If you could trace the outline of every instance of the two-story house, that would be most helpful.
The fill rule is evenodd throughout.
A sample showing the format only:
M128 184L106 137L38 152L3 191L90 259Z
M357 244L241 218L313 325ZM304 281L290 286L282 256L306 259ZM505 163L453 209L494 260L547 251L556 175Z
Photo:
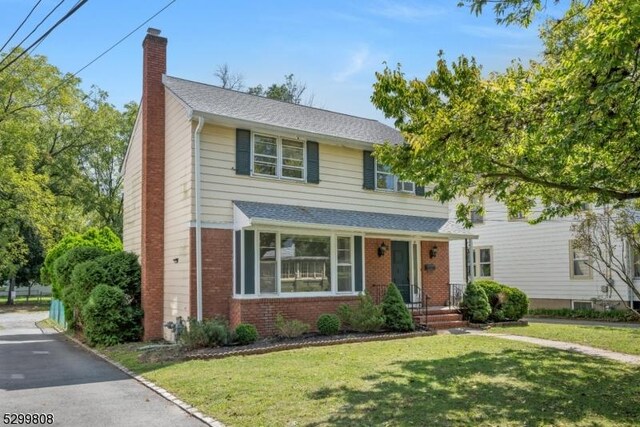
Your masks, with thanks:
M271 334L277 313L313 324L320 313L334 312L339 304L356 302L359 292L385 286L392 281L398 284L407 302L425 301L440 306L449 301L449 240L473 238L449 221L447 206L424 197L424 188L399 180L371 156L373 145L384 142L403 143L402 137L395 129L373 120L270 99L165 75L167 39L160 36L158 30L150 29L143 42L143 90L141 106L124 164L124 249L139 253L142 267L142 293L145 339L172 337L162 325L177 318L224 316L233 326L241 322L254 323L262 334Z
M471 231L479 237L470 248L462 242L453 242L450 246L451 282L466 282L470 276L491 279L519 288L529 296L531 308L563 308L584 309L620 306L620 300L608 283L612 284L629 304L639 308L640 303L630 290L613 272L608 272L607 281L587 265L590 261L583 253L574 247L572 225L578 222L579 218L573 216L558 218L531 225L526 216L510 217L505 205L487 197L483 200L484 214L473 212L471 218L473 225ZM618 258L627 257L626 263L630 277L635 277L634 283L640 284L640 256L627 248L623 253L622 248L625 243L618 241L616 245ZM470 259L473 259L473 272L470 271ZM452 203L451 218L456 215Z

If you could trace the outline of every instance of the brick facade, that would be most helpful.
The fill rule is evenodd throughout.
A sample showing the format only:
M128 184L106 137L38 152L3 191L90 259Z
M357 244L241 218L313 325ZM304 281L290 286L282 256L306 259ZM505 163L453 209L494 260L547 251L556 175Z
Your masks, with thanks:
M231 325L234 326L241 322L254 324L262 336L275 335L275 319L279 312L286 319L297 319L309 324L314 331L317 319L322 313L335 313L338 306L345 303L355 304L358 298L354 296L339 296L335 297L316 297L282 298L240 299L233 299L231 311Z
M210 318L216 316L231 317L230 308L230 302L233 292L233 231L228 229L216 229L202 228L202 235L202 310L203 318ZM190 316L195 318L197 314L196 267L195 228L191 228L190 237L191 264L190 285Z
M364 250L365 266L365 284L371 288L374 286L386 286L390 282L392 277L391 260L391 240L379 238L365 238ZM382 256L378 256L378 249L383 243L387 248L387 253Z
M429 297L428 306L438 306L447 305L449 301L449 284L450 280L449 271L449 242L421 241L421 258L422 284L423 290ZM436 257L430 259L430 251L434 246L438 248ZM428 271L425 267L428 264L434 264L435 270Z
M144 340L159 339L163 337L164 275L164 217L165 141L165 110L164 87L162 83L162 76L166 71L166 53L167 39L151 33L145 36L143 44L143 92L141 105L142 133L141 218L141 255L142 305L144 312Z

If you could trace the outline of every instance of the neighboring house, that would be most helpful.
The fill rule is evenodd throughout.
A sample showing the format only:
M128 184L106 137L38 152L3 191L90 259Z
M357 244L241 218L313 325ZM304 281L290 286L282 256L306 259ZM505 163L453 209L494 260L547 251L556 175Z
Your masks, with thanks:
M423 188L399 180L370 156L375 143L403 143L398 131L376 121L264 98L165 75L167 39L159 36L159 31L150 29L143 43L143 92L141 106L124 164L124 248L141 255L145 339L172 337L163 324L178 318L207 318L218 315L229 319L232 326L242 322L254 323L262 334L272 334L277 313L315 325L318 314L335 311L339 304L356 302L358 294L366 289L378 294L391 280L398 284L407 302L425 302L440 306L449 302L449 241L474 237L448 221L448 207L425 197Z
M517 287L529 296L532 308L600 308L604 306L615 307L619 305L619 299L607 286L607 281L585 264L585 256L572 247L571 225L577 222L575 217L559 218L531 226L522 215L511 219L504 205L489 199L484 199L484 216L473 211L471 219L474 224L471 231L480 237L472 242L474 265L474 277L491 279ZM451 242L450 247L451 282L466 282L470 274L464 266L468 264L464 242ZM633 303L633 294L613 274L614 284L622 295ZM634 259L627 262L636 278L636 283L640 283L640 260L637 254ZM456 209L451 210L452 219Z

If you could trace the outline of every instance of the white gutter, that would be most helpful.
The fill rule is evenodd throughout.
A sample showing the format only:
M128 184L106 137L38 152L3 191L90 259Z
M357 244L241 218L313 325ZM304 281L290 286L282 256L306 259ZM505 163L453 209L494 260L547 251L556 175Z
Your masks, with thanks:
M194 133L195 167L195 215L196 225L195 229L196 269L196 288L197 320L202 322L202 248L201 215L201 177L200 134L205 120L201 116L197 116L198 123Z

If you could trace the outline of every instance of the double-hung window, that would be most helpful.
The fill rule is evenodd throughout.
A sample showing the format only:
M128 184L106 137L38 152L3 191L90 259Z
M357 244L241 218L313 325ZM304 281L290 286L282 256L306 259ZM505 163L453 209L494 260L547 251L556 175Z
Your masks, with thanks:
M353 292L353 262L352 239L351 237L343 237L341 236L337 238L337 262L338 272L337 270L338 279L337 292Z
M592 271L588 264L589 262L589 256L578 249L574 247L574 242L570 240L570 246L569 244L570 252L570 279L592 279Z
M640 279L640 251L634 249L633 254L633 277L636 279Z
M278 178L297 180L305 180L305 142L291 139L282 138L255 133L253 136L253 174L257 176L264 176Z
M376 188L380 190L413 193L415 192L415 186L413 182L409 181L403 181L391 172L391 168L376 161Z
M474 278L492 278L493 274L492 253L492 247L474 247L472 257L473 262L472 265ZM470 274L470 267L467 256L465 256L465 261L467 277L468 278Z

